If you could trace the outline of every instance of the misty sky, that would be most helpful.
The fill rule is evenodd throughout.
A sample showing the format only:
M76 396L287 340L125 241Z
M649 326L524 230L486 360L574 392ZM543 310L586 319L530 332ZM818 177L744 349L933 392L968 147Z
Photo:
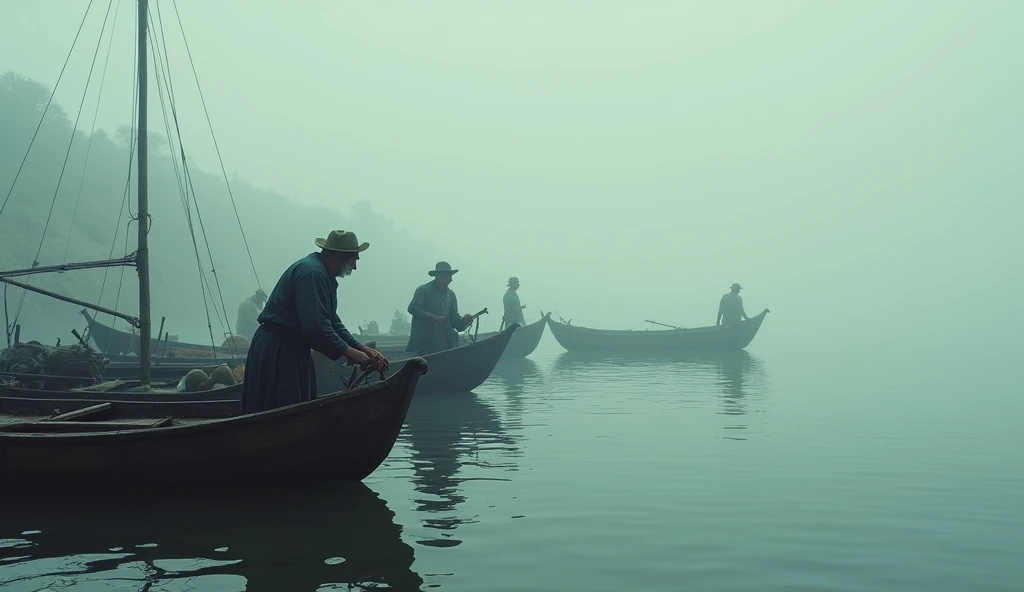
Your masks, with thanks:
M372 2L247 0L177 1L228 171L306 203L348 206L365 198L415 235L440 243L463 272L454 287L498 294L512 273L523 278L523 300L534 310L554 309L582 324L642 327L650 316L691 326L713 322L718 298L734 280L744 283L749 313L767 306L776 313L763 332L816 328L831 320L910 326L943 317L946 329L1009 320L986 314L994 292L1019 288L1024 144L1024 3L1013 1L957 2L803 1L741 2ZM87 2L0 2L0 66L53 85ZM134 3L122 0L99 128L112 130L130 119ZM95 2L82 44L56 97L73 118L106 2ZM182 113L194 158L212 172L217 166L194 87L182 87ZM183 53L172 53L172 69L182 80L189 70ZM159 2L170 37L173 5ZM314 220L310 227L329 231L329 221ZM479 308L459 292L465 309Z

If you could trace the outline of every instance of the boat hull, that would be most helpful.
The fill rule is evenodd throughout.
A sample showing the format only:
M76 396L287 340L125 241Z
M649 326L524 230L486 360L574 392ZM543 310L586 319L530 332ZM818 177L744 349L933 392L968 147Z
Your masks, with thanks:
M568 351L636 351L644 352L699 351L726 351L741 350L747 347L756 335L769 311L767 309L749 320L730 326L714 326L689 329L641 331L600 330L574 326L548 319L552 334L561 346Z
M494 336L452 349L423 356L429 367L429 371L420 381L417 389L420 394L439 393L468 392L478 387L487 380L518 328L516 323ZM343 360L333 361L314 351L313 356L319 392L328 392L343 388L343 377L348 378L353 370ZM386 350L381 352L392 361L392 367L396 367L410 354Z
M80 488L229 483L254 481L361 480L374 471L389 454L401 429L420 376L427 370L422 358L410 360L385 382L269 411L166 427L127 429L87 433L14 431L10 421L0 429L0 494L45 489L76 490ZM172 414L171 403L157 403L152 412Z

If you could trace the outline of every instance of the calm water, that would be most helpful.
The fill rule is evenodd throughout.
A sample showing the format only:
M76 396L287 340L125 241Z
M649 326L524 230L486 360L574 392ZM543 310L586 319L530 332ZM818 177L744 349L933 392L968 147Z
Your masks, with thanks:
M0 588L5 592L45 590L149 591L430 589L478 591L567 590L748 590L951 591L1024 590L1020 559L1024 543L1024 445L1020 427L1024 406L1012 356L967 358L951 349L934 347L938 353L881 345L859 351L752 347L750 353L671 359L604 359L567 355L548 337L531 359L504 363L475 394L417 398L400 441L387 463L363 484L253 493L177 494L171 498L84 500L74 505L43 500L5 505L0 512Z

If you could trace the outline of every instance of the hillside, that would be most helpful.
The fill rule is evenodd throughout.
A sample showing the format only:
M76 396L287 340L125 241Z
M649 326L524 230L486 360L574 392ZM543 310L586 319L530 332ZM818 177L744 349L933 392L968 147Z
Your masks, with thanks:
M125 127L112 135L99 129L91 136L77 129L59 189L58 180L73 131L71 121L60 107L52 104L0 219L0 270L30 267L43 240L38 259L40 265L108 259L114 242L114 257L118 257L135 249L137 227L127 219L136 202L134 173L130 182L127 208L121 209L129 170L130 132ZM333 229L352 230L371 244L354 276L341 282L338 312L352 328L373 319L386 331L394 310L404 310L415 286L425 280L424 270L438 258L435 245L413 239L370 202L339 194L336 208L307 208L287 196L250 186L244 179L232 178L231 187L260 283L268 293L286 266L314 249L313 240ZM206 301L215 339L220 339L225 328L217 316L222 304L218 294L204 296L188 222L166 139L155 132L151 123L149 196L152 221L150 233L154 324L166 315L168 331L188 340L209 341ZM194 205L191 209L200 258L211 285L214 281L206 244L207 239L231 326L238 303L258 287L223 178L188 164L205 238ZM39 83L9 72L0 76L0 188L0 201L8 194L50 92ZM32 284L133 314L137 312L137 277L133 268L111 268L104 285L104 269L33 276ZM70 329L84 326L79 307L29 293L19 317L24 337L49 342L72 339ZM12 287L7 293L8 314L13 318L23 292ZM328 186L335 182L328 170L321 181ZM231 155L223 155L230 168Z

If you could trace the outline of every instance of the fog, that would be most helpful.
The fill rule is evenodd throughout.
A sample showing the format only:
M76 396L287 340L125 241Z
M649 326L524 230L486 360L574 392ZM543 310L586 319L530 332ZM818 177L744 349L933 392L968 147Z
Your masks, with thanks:
M713 324L719 298L733 281L743 283L747 313L773 310L752 349L785 342L809 348L869 345L889 339L915 347L1018 346L1009 329L1024 319L1011 300L1022 285L1020 266L1024 139L1024 4L1009 1L920 3L856 2L489 2L375 3L181 0L176 3L262 285L268 292L286 265L313 250L313 239L341 227L372 243L354 275L341 281L339 316L351 326L372 318L386 330L392 310L402 309L439 258L462 270L453 283L464 313L491 308L482 328L496 328L506 279L516 274L529 320L550 309L582 326L643 329L645 318L687 326ZM230 314L255 287L170 1L150 2L164 26L182 136L204 191L196 189ZM166 185L154 188L154 317L170 316L186 337L201 338L207 329L191 248L168 152L151 156L154 177ZM11 71L52 89L88 2L0 2L0 72ZM0 222L4 269L31 266L69 137L52 139L47 174L19 180ZM135 2L114 2L118 19L96 127L110 137L131 121ZM102 198L80 206L95 216L95 233L72 234L72 253L106 258L116 221L129 156L109 144L110 174L88 182ZM54 100L75 121L107 2L94 4ZM77 142L49 233L59 238L39 264L62 262L87 141ZM30 295L21 322L71 339L54 321L82 326L75 306ZM0 198L8 191L37 121L18 121L19 136L6 138L0 169ZM150 83L150 131L165 132L155 80ZM92 86L77 128L88 136L97 100ZM97 288L103 272L89 271L88 291ZM35 147L28 167L43 170ZM98 84L106 40L92 82ZM39 279L39 283L59 290L58 280Z

